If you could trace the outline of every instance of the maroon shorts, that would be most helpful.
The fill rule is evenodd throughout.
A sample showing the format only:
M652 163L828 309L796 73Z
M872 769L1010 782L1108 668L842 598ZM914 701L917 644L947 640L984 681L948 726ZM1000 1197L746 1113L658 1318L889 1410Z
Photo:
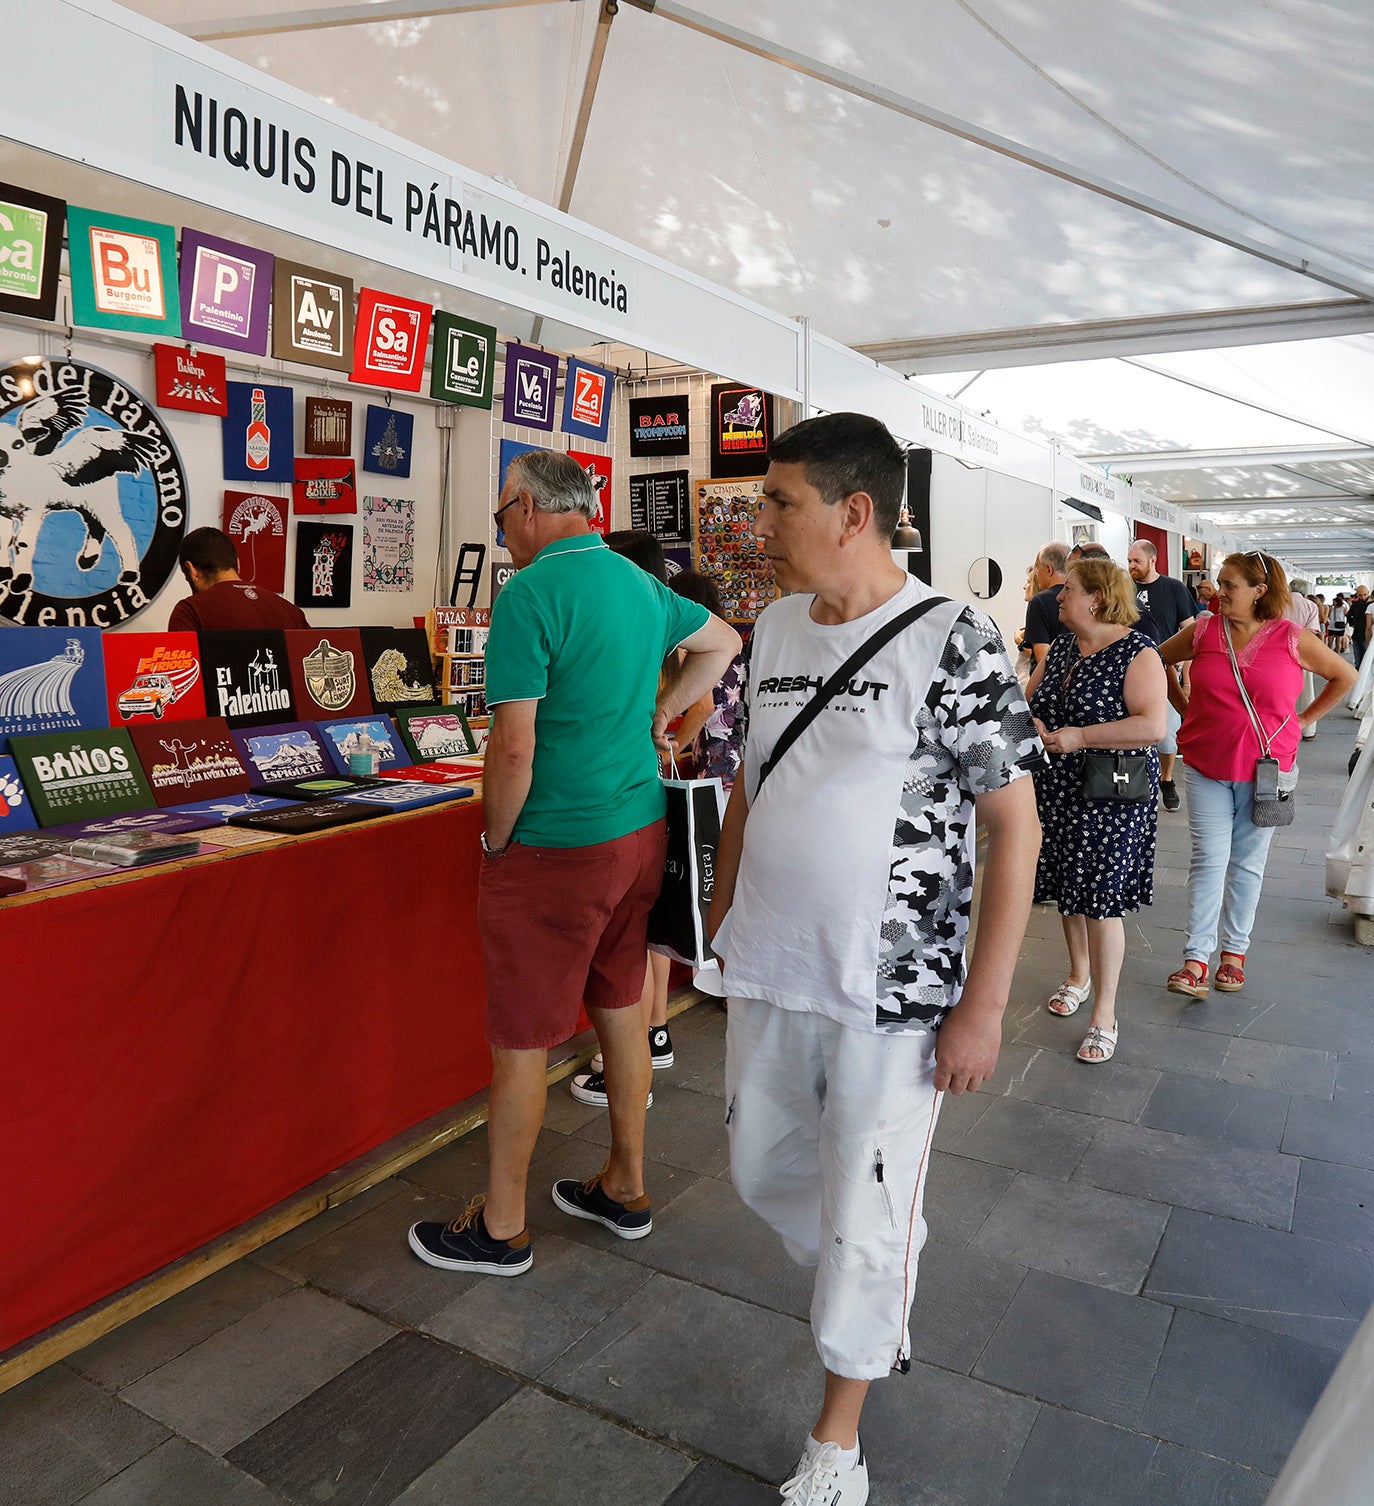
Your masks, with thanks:
M647 917L661 886L667 847L666 822L660 821L609 842L577 848L532 847L514 841L503 854L482 860L478 911L486 978L488 1043L511 1050L548 1048L575 1034L580 1007L618 1009L638 1003L644 987Z

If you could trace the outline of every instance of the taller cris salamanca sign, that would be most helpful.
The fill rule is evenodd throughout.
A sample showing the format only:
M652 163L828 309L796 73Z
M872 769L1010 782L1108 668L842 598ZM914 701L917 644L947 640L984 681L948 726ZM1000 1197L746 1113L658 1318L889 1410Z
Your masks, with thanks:
M0 617L18 625L112 627L148 606L172 574L186 526L187 484L181 457L156 408L119 378L84 362L27 357L0 367Z

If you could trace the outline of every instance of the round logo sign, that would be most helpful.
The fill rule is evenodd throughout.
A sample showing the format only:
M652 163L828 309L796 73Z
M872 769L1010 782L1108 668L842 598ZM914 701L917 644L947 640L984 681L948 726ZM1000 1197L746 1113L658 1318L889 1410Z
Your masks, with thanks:
M79 361L28 357L0 367L0 617L19 625L112 627L148 606L172 574L186 526L187 484L181 457L157 410L119 377Z

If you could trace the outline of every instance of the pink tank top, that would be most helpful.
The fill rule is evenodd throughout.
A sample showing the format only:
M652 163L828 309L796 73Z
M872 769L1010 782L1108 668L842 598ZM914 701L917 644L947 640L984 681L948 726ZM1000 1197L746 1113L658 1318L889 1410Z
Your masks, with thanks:
M1177 745L1187 764L1210 779L1233 781L1253 781L1261 748L1238 690L1217 614L1204 613L1196 620L1190 679L1191 693ZM1237 658L1253 707L1283 771L1292 768L1301 736L1295 708L1303 687L1303 672L1295 651L1302 628L1285 618L1265 622Z

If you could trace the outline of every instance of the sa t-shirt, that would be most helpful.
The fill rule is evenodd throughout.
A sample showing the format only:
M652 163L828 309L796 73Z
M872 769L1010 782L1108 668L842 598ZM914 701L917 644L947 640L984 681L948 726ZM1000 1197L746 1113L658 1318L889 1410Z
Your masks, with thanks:
M788 724L833 672L881 625L932 593L910 577L892 599L862 618L840 625L820 625L811 619L812 595L791 596L767 608L753 633L743 701L748 711L743 776L751 802L732 907L715 941L730 995L763 999L782 1008L819 1014L866 1033L925 1034L960 998L974 873L974 799L1032 771L1045 756L998 630L985 616L956 602L939 605L888 643L792 744L759 792L759 770Z
M608 549L599 535L590 533L552 542L504 586L493 607L486 656L486 696L489 706L517 700L538 700L532 785L513 833L523 845L561 848L588 846L612 840L663 818L666 807L652 735L659 671L665 656L704 625L710 615L704 607L673 594L643 570Z

